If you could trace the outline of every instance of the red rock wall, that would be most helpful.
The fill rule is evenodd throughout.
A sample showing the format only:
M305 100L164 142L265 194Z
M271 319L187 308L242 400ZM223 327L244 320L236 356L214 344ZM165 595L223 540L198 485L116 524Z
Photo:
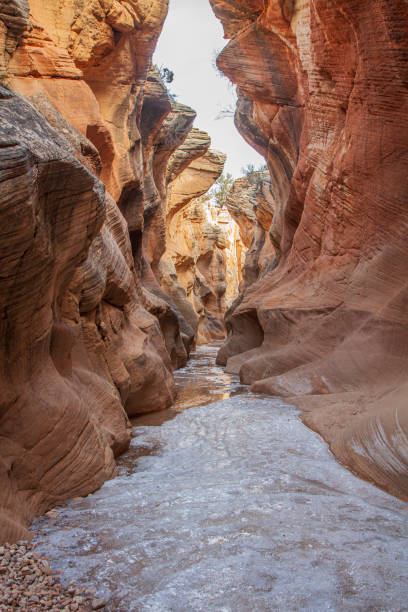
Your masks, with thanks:
M29 536L26 528L34 516L68 497L84 495L100 486L115 471L114 457L128 448L131 430L128 416L166 408L173 402L175 391L172 370L186 363L195 333L159 284L158 265L166 246L166 207L168 172L176 172L169 159L188 136L196 113L190 108L173 103L155 70L150 70L151 56L167 12L167 0L88 1L65 0L56 11L54 0L18 0L0 2L0 67L5 86L0 88L0 258L2 265L0 280L1 339L0 344L0 542ZM199 145L193 156L203 154Z
M1 538L8 540L25 535L23 525L28 523L34 513L63 498L70 492L80 494L98 487L114 470L113 448L128 444L127 420L116 391L97 375L92 378L86 368L73 367L72 349L76 345L83 349L78 308L76 326L66 323L61 311L62 302L75 271L86 259L89 246L101 228L105 213L104 187L73 155L69 147L34 109L3 87L0 101L2 124L1 186L2 202L1 259L2 263L1 292L2 321L0 438ZM108 413L103 430L97 424L105 407Z
M181 147L176 151L169 164L169 193L166 222L167 230L167 248L160 265L161 281L164 288L179 306L194 332L196 344L205 344L214 339L221 339L225 337L223 318L225 310L225 295L227 287L225 250L227 246L227 240L220 226L210 220L205 205L200 199L212 186L222 173L226 157L223 153L209 149L210 137L204 132L193 129Z
M245 261L242 273L242 281L240 285L240 291L242 292L260 277L276 267L280 255L279 248L279 241L274 240L273 234L270 230L275 213L275 201L271 189L270 172L266 171L253 171L235 181L232 187L226 202L227 209L238 226L243 243L246 248Z
M408 498L408 408L405 391L408 377L407 341L408 337L406 268L408 256L406 201L408 193L407 114L408 109L407 68L408 4L399 0L314 0L242 2L210 0L216 13L221 19L230 42L217 59L220 67L240 89L235 123L245 138L264 155L270 172L275 214L269 231L281 254L278 267L250 286L227 321L229 337L218 358L231 369L240 371L241 378L255 390L294 398L304 410L303 420L325 436L337 456L354 470L396 494Z
M1 154L0 165L1 263L1 309L0 384L2 397L0 411L0 540L12 540L27 536L26 526L34 515L73 495L85 495L99 486L115 471L114 457L128 448L130 437L129 415L167 408L175 397L170 352L175 346L186 355L177 318L167 303L143 286L144 257L139 238L149 206L159 208L152 196L152 167L147 163L154 134L172 107L166 91L152 76L152 87L146 79L151 55L167 10L167 2L110 4L114 13L98 2L68 1L56 12L54 2L31 0L30 5L21 0L0 4L2 72L9 89L2 87L0 99ZM163 335L160 324L166 315L173 335ZM31 105L18 95L12 89L26 95ZM127 11L137 5L137 14Z

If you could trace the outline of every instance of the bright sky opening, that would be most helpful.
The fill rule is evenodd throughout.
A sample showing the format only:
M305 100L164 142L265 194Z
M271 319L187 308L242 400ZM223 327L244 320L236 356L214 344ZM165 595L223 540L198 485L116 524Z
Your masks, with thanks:
M197 113L195 127L208 132L212 140L212 148L220 150L227 154L225 171L229 172L236 178L242 175L242 168L252 163L256 168L264 163L264 159L248 145L235 128L233 117L216 118L223 109L235 108L236 94L228 79L220 76L215 67L215 57L227 42L223 37L223 28L213 13L208 0L170 0L169 13L156 49L153 61L160 67L167 67L174 72L174 80L169 86L170 91L176 95L178 102L191 106Z

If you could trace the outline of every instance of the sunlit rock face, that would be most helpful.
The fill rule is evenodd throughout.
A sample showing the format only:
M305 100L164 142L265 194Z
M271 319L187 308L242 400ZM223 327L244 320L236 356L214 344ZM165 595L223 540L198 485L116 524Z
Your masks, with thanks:
M221 174L226 158L224 154L210 149L210 137L205 133L195 129L190 132L189 136L170 160L168 172L169 192L167 211L167 249L161 263L161 280L163 288L173 299L193 330L197 343L202 344L216 338L225 337L223 318L225 310L225 294L227 289L226 270L226 257L224 252L228 245L226 235L219 225L209 216L207 205L196 199L207 192Z
M167 11L168 0L101 1L97 0L63 0L56 11L55 0L30 0L30 26L25 32L9 64L9 83L17 91L27 96L35 104L38 98L47 98L69 122L81 132L97 147L102 159L101 178L116 201L136 187L141 178L138 172L140 168L141 142L137 117L142 102L147 68Z
M159 287L150 272L150 266L156 264L164 249L164 214L162 208L163 189L160 184L167 160L162 154L161 161L164 169L158 170L155 164L155 151L162 124L173 107L165 87L156 73L148 71L152 53L167 13L167 0L120 2L68 0L56 10L54 0L31 0L30 8L32 17L9 64L8 83L32 102L58 130L55 110L84 136L78 156L95 147L100 157L85 155L81 159L93 172L97 173L116 202L128 225L136 272L149 290ZM159 319L174 368L187 359L187 353L182 340L176 314L162 296L152 296L150 291L144 306ZM152 250L157 254L155 262L148 256ZM144 258L143 247L147 250Z
M238 224L228 210L227 206L220 208L210 200L207 205L207 214L212 222L216 223L220 228L225 237L226 245L224 253L226 269L225 274L226 281L225 302L225 308L228 309L233 303L239 294L242 281L247 249L242 239L240 229Z
M174 102L170 99L167 91L158 75L153 72L148 75L148 86L144 99L141 117L143 148L143 197L144 211L142 228L137 230L135 244L141 256L140 263L140 272L149 311L158 318L173 368L185 366L195 339L194 332L175 302L161 287L159 267L166 248L166 228L167 192L170 161L174 153L188 137L196 114L191 108ZM163 112L164 102L166 106L164 117Z
M172 103L155 73L148 73L151 55L168 9L166 0L115 2L65 0L56 11L54 0L0 2L0 44L1 68L7 87L1 89L0 108L1 289L2 332L0 350L1 407L0 412L0 540L9 541L28 536L26 528L34 515L72 495L86 495L114 473L114 457L126 449L131 438L128 416L168 407L174 399L173 369L180 354L187 358L177 315L165 298L152 292L151 271L157 263L152 257L155 229L164 226L160 182L172 151L183 141L182 136L161 159L151 154L160 137L160 127L172 110ZM195 117L191 108L182 121L185 138Z
M211 0L216 15L222 20L227 38L232 40L218 57L218 65L240 89L235 123L242 134L266 159L270 173L274 213L270 232L279 249L279 265L248 287L228 319L229 336L218 360L239 371L242 379L257 391L297 397L307 423L325 436L337 456L354 470L400 496L408 498L408 410L406 399L408 364L406 348L408 336L406 267L408 263L406 202L408 193L407 122L407 66L408 4L399 0L339 0L334 3L318 0L247 2Z
M268 171L252 171L245 176L236 180L232 187L226 203L227 209L239 228L240 235L245 249L245 258L242 273L243 281L240 286L240 290L243 291L260 277L276 266L279 255L279 241L274 237L272 222L275 210L273 197L271 193L271 183Z
M8 63L15 50L21 36L28 26L29 12L28 0L2 0L0 3L0 78L2 79L6 76Z

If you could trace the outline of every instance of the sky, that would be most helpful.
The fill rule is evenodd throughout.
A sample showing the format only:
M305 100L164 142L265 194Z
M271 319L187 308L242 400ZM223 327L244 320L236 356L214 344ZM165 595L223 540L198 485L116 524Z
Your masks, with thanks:
M167 67L174 72L174 81L168 86L172 94L176 94L178 102L191 106L198 113L194 126L207 132L211 137L212 142L211 147L227 154L225 171L229 172L236 178L243 174L241 169L249 164L258 167L265 162L262 157L246 143L234 126L233 116L221 119L215 119L224 108L235 108L236 93L228 78L221 78L215 67L215 55L228 43L223 37L222 26L213 13L208 0L170 0L169 12L152 61L160 67Z

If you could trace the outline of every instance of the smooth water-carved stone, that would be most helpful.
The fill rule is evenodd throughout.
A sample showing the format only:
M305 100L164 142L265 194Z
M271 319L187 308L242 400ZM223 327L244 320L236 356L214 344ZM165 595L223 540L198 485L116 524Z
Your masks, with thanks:
M406 270L408 260L405 205L408 189L407 123L406 48L403 42L408 34L408 6L398 0L382 2L342 0L329 4L323 0L292 3L267 0L258 12L249 16L247 2L211 1L231 41L218 57L218 65L240 88L235 124L249 143L265 156L270 173L274 216L269 232L280 254L279 264L250 285L227 317L228 339L220 355L220 361L232 360L229 366L257 391L296 397L306 422L323 434L339 458L355 470L401 496L408 498L408 480L406 403L403 399L408 372L405 348L408 336ZM251 331L244 332L248 317L258 321L264 335L256 350Z

